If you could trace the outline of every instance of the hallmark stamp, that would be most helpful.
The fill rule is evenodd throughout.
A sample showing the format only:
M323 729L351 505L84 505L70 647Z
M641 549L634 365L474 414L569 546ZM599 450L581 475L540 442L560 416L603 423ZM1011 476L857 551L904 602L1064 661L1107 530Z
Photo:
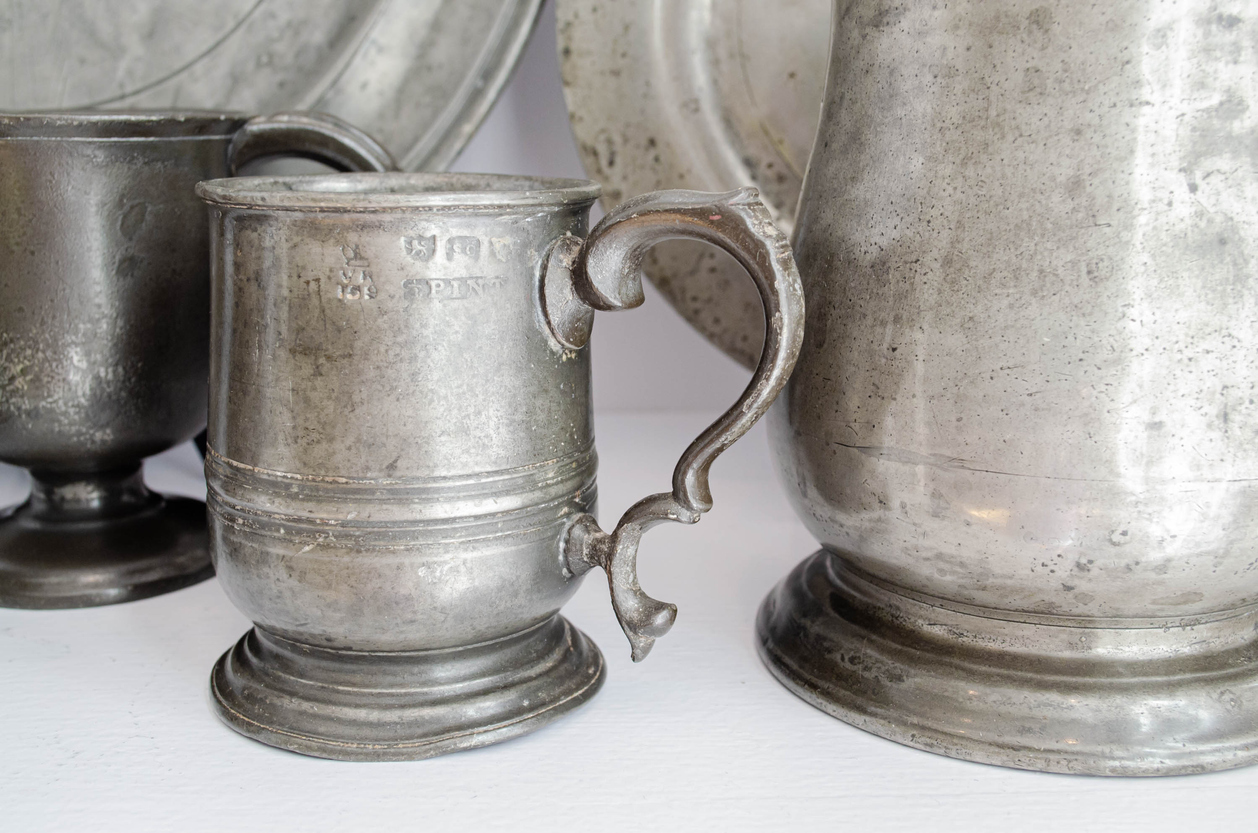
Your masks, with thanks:
M424 262L430 261L436 252L437 248L437 236L434 234L426 236L406 237L401 238L404 252L417 261Z
M334 269L337 285L337 298L344 301L371 300L377 298L378 292L371 274L369 261L361 255L357 245L346 245L339 247L345 264L338 270Z
M475 261L479 261L481 250L481 239L474 236L453 236L446 241L446 257L448 261L452 261L459 257L463 257Z
M496 260L504 263L508 261L511 249L511 242L510 238L489 238L489 247Z
M470 235L454 235L446 237L435 232L427 235L421 234L402 236L400 240L404 253L415 261L422 262L431 262L440 248L444 247L446 261L453 262L460 259L478 262L486 248L495 260L503 264L509 261L513 246L512 238L506 237L483 238Z

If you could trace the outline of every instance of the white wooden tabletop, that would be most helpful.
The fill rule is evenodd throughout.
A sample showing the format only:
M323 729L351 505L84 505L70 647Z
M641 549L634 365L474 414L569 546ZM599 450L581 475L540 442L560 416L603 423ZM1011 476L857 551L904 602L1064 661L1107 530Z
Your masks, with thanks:
M696 527L664 526L647 533L640 556L642 584L651 595L680 605L678 623L637 667L611 612L601 574L594 571L564 613L596 640L609 661L608 683L588 705L532 735L478 750L413 763L353 764L313 759L263 746L230 731L211 713L206 685L211 664L249 626L212 581L155 599L96 609L41 612L0 610L0 829L121 831L388 830L786 830L1147 831L1258 830L1258 768L1167 779L1109 779L1029 773L961 762L899 746L847 726L806 705L778 685L760 664L753 646L753 614L766 591L815 546L778 487L763 430L758 428L717 462L713 475L714 510ZM606 523L639 497L667 488L674 459L705 421L699 414L599 416L601 516ZM196 453L186 445L150 462L146 471L151 486L187 494L204 494ZM20 470L0 467L0 506L20 499L26 484Z

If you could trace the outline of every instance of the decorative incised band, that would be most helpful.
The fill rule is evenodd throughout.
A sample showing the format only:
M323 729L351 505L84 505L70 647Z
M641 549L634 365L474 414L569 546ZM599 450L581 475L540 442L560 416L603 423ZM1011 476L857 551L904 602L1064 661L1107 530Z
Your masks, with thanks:
M226 458L211 448L206 451L207 505L213 520L258 534L336 546L403 546L432 541L460 540L514 534L548 526L572 513L591 510L595 502L597 457L592 445L566 456L521 467L459 476L367 479L289 473L251 466Z

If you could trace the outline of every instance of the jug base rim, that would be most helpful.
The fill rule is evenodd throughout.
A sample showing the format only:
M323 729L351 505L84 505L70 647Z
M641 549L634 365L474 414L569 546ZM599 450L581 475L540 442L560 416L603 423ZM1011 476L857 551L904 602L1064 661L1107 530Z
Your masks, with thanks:
M787 689L815 707L858 728L911 747L969 761L1037 771L1112 776L1176 775L1222 770L1258 762L1258 639L1254 638L1255 616L1247 614L1213 625L1230 633L1208 634L1209 626L1189 625L1181 630L1211 637L1206 648L1183 653L1173 648L1184 637L1174 629L1065 628L1052 625L1002 622L927 605L908 597L882 598L891 591L864 584L856 571L844 569L842 560L822 549L805 560L765 598L757 618L757 641L762 661ZM1066 652L1066 632L1073 643L1090 647Z

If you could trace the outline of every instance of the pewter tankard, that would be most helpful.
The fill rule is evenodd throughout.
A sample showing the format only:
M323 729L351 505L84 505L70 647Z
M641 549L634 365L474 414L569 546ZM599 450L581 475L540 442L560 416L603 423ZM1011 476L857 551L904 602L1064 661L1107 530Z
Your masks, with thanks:
M798 367L770 421L781 472L801 517L823 545L767 598L757 623L765 662L790 689L827 712L879 735L946 755L1023 768L1098 774L1171 774L1234 767L1258 759L1258 280L1258 13L1241 0L1118 0L1101 4L976 0L930 4L853 0L835 3L827 98L800 205L796 247L808 305L808 332Z
M558 611L593 565L606 570L615 611L638 661L672 624L677 609L643 595L636 578L636 553L643 531L666 520L693 523L709 508L708 467L767 410L791 370L802 339L802 292L789 248L753 190L716 194L676 191L647 195L613 210L586 238L588 212L599 187L586 181L454 174L363 174L306 178L245 178L202 183L197 190L211 205L214 254L209 445L206 461L211 547L221 586L256 626L216 664L211 681L217 712L233 728L265 743L317 756L354 760L416 759L491 743L536 729L593 696L603 679L602 655ZM611 535L594 522L595 464L590 397L589 339L594 311L632 308L643 302L639 265L652 244L671 237L691 237L720 245L742 262L761 290L769 336L758 369L739 401L688 448L674 472L672 489L631 506Z
M157 495L144 487L140 460L193 437L205 423L209 328L209 248L205 209L192 190L198 180L227 175L250 160L283 153L320 159L338 167L388 169L389 154L362 133L329 116L288 114L252 119L232 112L0 114L0 419L0 460L30 469L33 493L24 505L0 511L0 606L35 608L68 608L128 601L175 589L212 576L206 541L204 505L200 501Z

